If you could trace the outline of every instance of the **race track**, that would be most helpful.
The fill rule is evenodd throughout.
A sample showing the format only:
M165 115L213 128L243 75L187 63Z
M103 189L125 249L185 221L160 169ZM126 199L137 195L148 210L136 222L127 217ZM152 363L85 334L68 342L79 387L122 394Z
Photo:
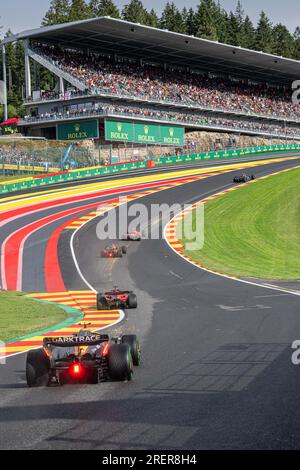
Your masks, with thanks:
M130 243L127 258L113 261L99 260L99 253L103 244L96 236L97 218L86 217L83 225L76 225L76 219L94 211L102 204L115 203L118 196L130 194L132 200L128 203L141 202L149 208L154 203L189 204L230 187L233 175L241 170L229 169L187 175L175 175L149 183L143 182L111 188L94 188L85 194L62 194L46 202L35 199L40 208L36 212L31 199L3 202L11 213L9 222L0 211L1 277L2 287L11 289L20 288L27 293L47 293L88 291L88 284L96 291L117 286L135 290L139 299L139 310L128 312L124 320L111 329L113 333L134 332L140 336L143 349L143 362L132 383L107 383L96 386L68 386L63 388L27 389L24 376L25 354L8 357L6 366L0 366L0 449L7 449L240 449L297 449L299 445L297 392L300 385L299 371L291 362L291 343L300 337L300 297L289 293L241 283L202 271L188 263L171 250L165 240L146 240L139 244ZM299 165L300 158L253 167L250 172L261 176Z

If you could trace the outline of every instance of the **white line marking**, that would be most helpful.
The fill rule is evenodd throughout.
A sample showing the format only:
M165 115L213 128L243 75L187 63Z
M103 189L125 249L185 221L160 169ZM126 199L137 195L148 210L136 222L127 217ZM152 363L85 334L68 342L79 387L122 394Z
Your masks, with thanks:
M169 271L170 274L175 277L181 280L185 279L184 278L178 274L172 271Z
M220 309L233 312L238 311L244 311L256 309L260 310L271 309L273 308L270 306L261 305L249 306L228 306L220 304L216 306L220 308Z
M275 294L267 295L255 296L253 297L258 299L261 298L268 298L281 297L288 296L291 294L287 294L287 293L285 294Z

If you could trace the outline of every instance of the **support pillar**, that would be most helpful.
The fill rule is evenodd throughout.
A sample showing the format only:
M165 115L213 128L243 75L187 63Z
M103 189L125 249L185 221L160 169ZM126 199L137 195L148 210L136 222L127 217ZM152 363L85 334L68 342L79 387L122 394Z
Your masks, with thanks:
M8 118L8 111L7 92L7 80L6 61L6 52L5 47L6 46L2 45L2 53L3 73L3 90L0 90L2 95L4 95L0 97L4 99L0 101L0 102L3 101L4 109L4 120L6 121Z
M26 40L25 42L24 40L25 58L25 95L26 99L30 99L32 96L31 76L30 65L30 60L28 52L28 40Z
M64 80L62 77L59 77L59 91L60 95L64 95L65 91Z

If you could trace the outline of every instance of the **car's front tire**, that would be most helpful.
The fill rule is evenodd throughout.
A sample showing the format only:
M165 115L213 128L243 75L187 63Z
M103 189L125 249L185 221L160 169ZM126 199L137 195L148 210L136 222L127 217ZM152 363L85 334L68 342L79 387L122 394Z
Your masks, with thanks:
M137 296L134 294L129 294L127 304L129 309L136 309L138 307L138 303Z
M122 337L122 344L126 344L130 346L132 357L134 367L135 366L140 366L141 362L141 360L140 345L136 335L126 335Z

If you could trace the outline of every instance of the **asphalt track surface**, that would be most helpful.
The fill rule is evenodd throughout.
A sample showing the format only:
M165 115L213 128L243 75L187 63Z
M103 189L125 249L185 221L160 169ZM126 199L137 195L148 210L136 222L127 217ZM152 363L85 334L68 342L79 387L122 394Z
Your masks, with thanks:
M6 366L0 366L0 449L7 449L182 449L298 449L300 444L298 392L300 385L300 371L291 362L291 343L300 337L300 296L240 283L199 270L176 255L163 240L146 240L139 244L130 243L127 257L120 260L100 262L98 256L101 245L96 235L97 218L78 231L74 240L74 250L82 274L96 291L115 286L134 289L139 299L139 308L135 311L129 311L124 322L116 327L113 333L134 332L140 336L143 349L143 364L136 372L132 383L107 383L96 386L68 386L63 388L27 389L24 375L25 355L8 358ZM177 187L143 198L143 202L149 209L152 203L192 203L231 186L232 177L236 171ZM45 288L41 279L44 244L53 231L53 225L49 225L27 244L24 260L24 290L31 291ZM67 289L88 289L76 270L70 251L70 233L65 231L59 241L59 257ZM300 160L254 167L250 172L260 176L298 165Z

